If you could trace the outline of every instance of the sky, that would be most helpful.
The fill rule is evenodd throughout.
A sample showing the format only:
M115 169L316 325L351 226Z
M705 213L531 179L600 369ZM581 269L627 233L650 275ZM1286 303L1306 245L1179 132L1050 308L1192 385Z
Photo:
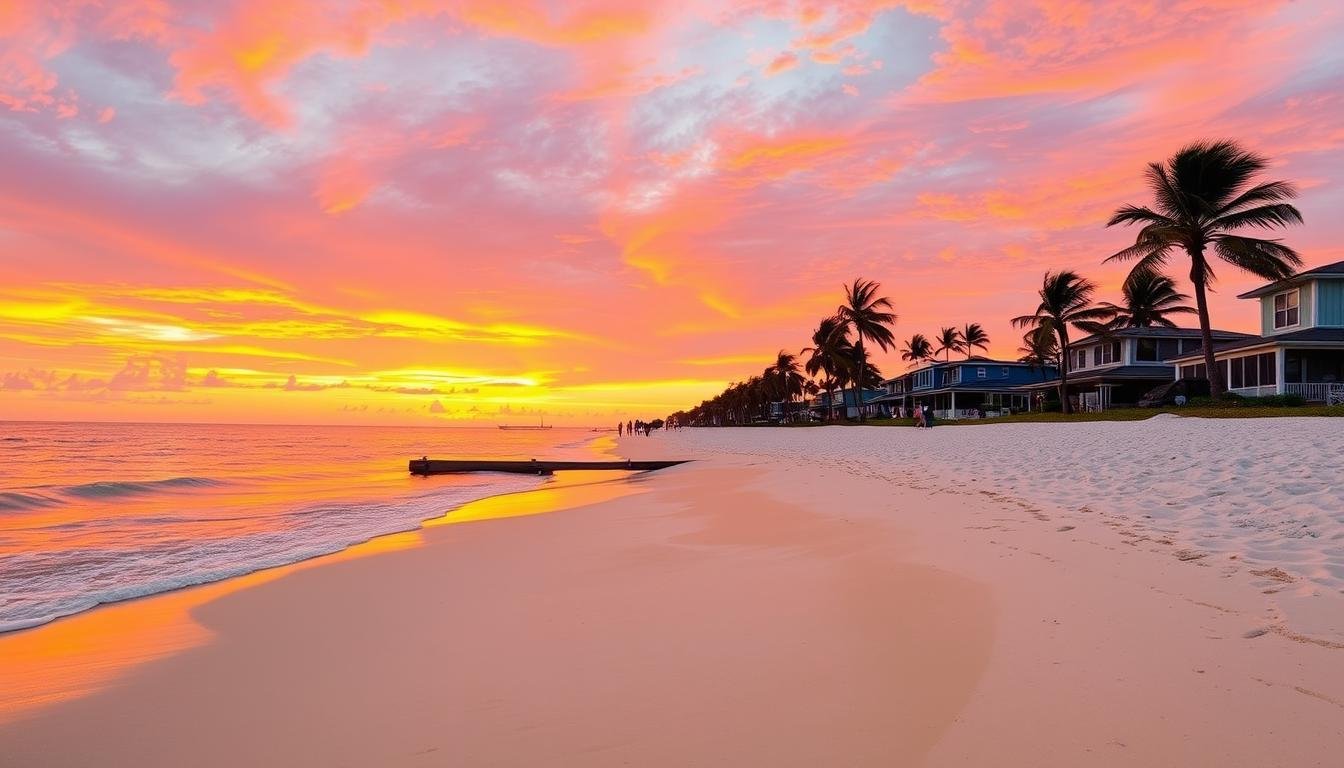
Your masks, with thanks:
M1044 271L1072 268L1099 284L1099 299L1116 301L1126 268L1101 261L1133 240L1134 231L1103 226L1117 205L1149 203L1142 170L1193 140L1229 137L1272 159L1268 176L1297 182L1305 224L1280 234L1311 266L1343 259L1344 6L1330 0L1090 3L1063 0L752 2L297 0L0 0L0 419L389 424L608 423L684 409L769 365L780 349L797 353L856 276L879 281L896 308L898 338L978 321L990 332L990 354L1016 358L1020 338L1008 318L1030 312ZM1255 307L1234 297L1260 281L1222 268L1210 306L1215 328L1256 331ZM892 353L875 357L889 375L907 367Z

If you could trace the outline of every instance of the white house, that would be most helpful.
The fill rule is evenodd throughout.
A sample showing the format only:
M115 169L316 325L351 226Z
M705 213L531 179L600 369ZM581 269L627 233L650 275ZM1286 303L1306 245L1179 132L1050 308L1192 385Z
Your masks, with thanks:
M1261 335L1228 342L1214 342L1214 357L1228 391L1248 396L1295 393L1315 402L1344 402L1344 260L1302 272L1286 280L1266 285L1237 297L1260 300ZM1207 378L1202 350L1196 349L1175 358L1177 378Z

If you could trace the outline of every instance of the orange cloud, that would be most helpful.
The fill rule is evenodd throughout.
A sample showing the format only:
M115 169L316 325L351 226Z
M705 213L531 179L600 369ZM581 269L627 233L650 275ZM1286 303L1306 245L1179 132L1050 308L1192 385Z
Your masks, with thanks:
M791 51L786 51L779 54L767 64L764 70L767 77L771 77L795 68L799 65L799 60L796 54Z

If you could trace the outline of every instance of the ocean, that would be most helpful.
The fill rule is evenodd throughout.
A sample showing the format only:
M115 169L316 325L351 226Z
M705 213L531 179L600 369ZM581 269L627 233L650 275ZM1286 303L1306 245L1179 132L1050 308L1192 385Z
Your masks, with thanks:
M417 477L407 473L407 459L427 455L437 458L593 458L595 433L580 429L507 431L494 428L269 426L0 422L0 633L34 626L102 604L219 580L338 551L376 536L413 529L471 500L540 487L546 478L487 474Z

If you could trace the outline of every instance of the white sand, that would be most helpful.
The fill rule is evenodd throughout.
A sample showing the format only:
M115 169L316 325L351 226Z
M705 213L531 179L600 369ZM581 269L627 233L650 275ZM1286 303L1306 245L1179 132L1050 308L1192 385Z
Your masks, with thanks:
M25 646L27 662L62 670L66 697L29 691L22 710L0 711L0 764L7 766L533 766L964 766L1337 766L1344 751L1344 645L1336 639L1341 595L1317 581L1256 576L1234 551L1238 536L1273 543L1267 531L1244 532L1219 513L1173 511L1139 529L1125 515L1144 515L1134 497L1109 491L1153 482L1138 458L1115 458L1105 471L1083 472L1090 451L1118 453L1136 437L1171 450L1195 440L1235 446L1237 436L1285 428L1304 441L1329 434L1319 422L1165 422L991 427L698 430L622 441L626 456L697 454L704 460L616 486L578 487L473 504L451 517L475 523L433 526L394 545L274 572L272 578L187 603L174 624L172 595L87 613L89 626L131 628L127 643L164 645L132 662L116 648L72 655L79 618L0 638L0 680L16 679L6 665ZM1218 476L1237 461L1220 454L1181 464L1185 476ZM1210 532L1227 547L1184 561L1173 554ZM1023 491L1065 486L1054 505ZM1323 546L1297 563L1328 562L1339 554ZM1300 616L1283 616L1284 595L1293 593ZM1278 499L1275 481L1246 472Z
M1002 495L1047 510L1057 525L1075 524L1080 519L1098 520L1116 529L1124 543L1160 552L1243 578L1278 596L1270 603L1311 630L1344 642L1344 610L1320 610L1310 599L1344 596L1344 418L1193 419L1161 414L1145 421L1055 424L942 425L926 431L909 428L819 428L803 430L688 430L669 436L702 453L781 457L804 463L820 459L841 470L915 488L952 489Z

